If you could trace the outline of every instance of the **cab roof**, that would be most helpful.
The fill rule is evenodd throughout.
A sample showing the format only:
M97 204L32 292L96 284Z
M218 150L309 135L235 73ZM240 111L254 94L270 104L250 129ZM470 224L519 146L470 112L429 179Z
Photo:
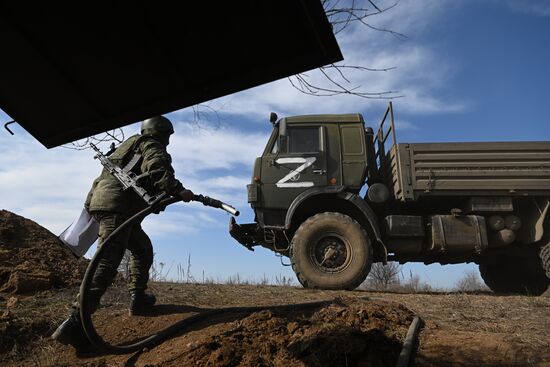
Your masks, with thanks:
M291 124L296 123L343 123L347 122L352 123L364 123L363 116L358 113L353 114L327 114L309 115L291 116L285 118L286 122Z

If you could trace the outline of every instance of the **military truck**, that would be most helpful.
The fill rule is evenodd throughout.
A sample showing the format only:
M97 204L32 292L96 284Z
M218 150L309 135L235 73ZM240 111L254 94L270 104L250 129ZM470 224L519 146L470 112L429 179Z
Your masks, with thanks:
M544 292L550 283L545 273L549 266L550 220L550 141L518 142L397 143L393 107L390 102L375 135L372 128L366 127L361 114L311 115L278 118L273 112L270 118L273 130L262 155L254 163L251 183L247 186L248 200L255 214L255 223L237 224L232 217L230 224L230 234L240 243L250 249L261 246L288 257L300 283L305 287L329 289L353 289L365 281L373 262L385 263L389 261L452 264L471 262L478 264L485 283L495 292L538 294Z

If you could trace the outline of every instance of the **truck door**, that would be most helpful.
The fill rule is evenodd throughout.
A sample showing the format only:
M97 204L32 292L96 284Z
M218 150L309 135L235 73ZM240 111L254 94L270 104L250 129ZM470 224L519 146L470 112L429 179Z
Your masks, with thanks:
M285 146L280 147L276 146L262 161L262 198L264 207L275 209L287 209L296 196L309 188L327 185L327 175L325 139L325 129L321 125L310 126L304 125L289 125L287 129Z

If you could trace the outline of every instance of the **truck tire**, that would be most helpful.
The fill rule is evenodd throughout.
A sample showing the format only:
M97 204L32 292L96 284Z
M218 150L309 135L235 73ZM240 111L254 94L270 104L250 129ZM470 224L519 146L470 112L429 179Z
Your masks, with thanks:
M327 212L314 215L303 222L295 233L291 242L291 263L299 281L305 288L338 289L345 289L350 290L359 286L366 278L370 270L373 258L371 245L367 235L359 223L350 217L341 213Z
M501 256L492 260L479 264L479 269L481 276L488 287L496 293L505 293L529 295L540 295L548 288L549 280L545 274L539 261L535 261L529 262L523 259L512 258L512 257ZM537 263L537 267L532 265Z

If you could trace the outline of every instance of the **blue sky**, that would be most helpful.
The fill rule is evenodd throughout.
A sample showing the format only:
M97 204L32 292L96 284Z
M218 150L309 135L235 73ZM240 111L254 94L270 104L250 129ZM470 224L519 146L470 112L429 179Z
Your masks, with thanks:
M403 97L394 100L398 142L550 140L550 119L547 114L550 103L550 5L549 1L477 0L405 0L387 13L371 18L374 25L389 28L407 35L405 39L359 27L351 28L339 34L338 39L347 65L361 65L380 68L397 67L387 72L348 73L351 84L372 92L395 90ZM212 115L199 125L192 123L192 109L186 109L167 114L175 122L176 132L169 147L177 175L184 184L195 192L218 197L237 207L243 214L237 219L242 223L252 221L252 212L246 202L246 185L250 179L252 161L260 153L270 132L269 113L274 110L279 116L320 113L362 112L369 126L376 127L386 107L387 101L344 96L323 98L306 96L293 89L287 79L271 83L212 101L207 104L218 111L219 121ZM91 183L100 170L90 151L75 151L62 148L47 150L20 127L12 125L15 137L0 131L0 207L34 220L57 234L67 227L78 213ZM176 204L162 214L148 218L143 225L155 244L156 261L173 267L172 277L178 264L186 265L190 254L192 275L200 281L203 271L206 277L223 280L238 273L241 279L275 278L282 275L294 277L292 270L280 264L280 259L264 248L250 252L235 242L227 233L228 214L196 204ZM407 264L404 268L405 277L411 271L436 287L452 287L466 270L478 268L473 265L441 266L437 265ZM324 82L318 71L305 73L313 81ZM137 123L125 128L127 137L140 129ZM0 111L0 122L5 122L11 119Z

